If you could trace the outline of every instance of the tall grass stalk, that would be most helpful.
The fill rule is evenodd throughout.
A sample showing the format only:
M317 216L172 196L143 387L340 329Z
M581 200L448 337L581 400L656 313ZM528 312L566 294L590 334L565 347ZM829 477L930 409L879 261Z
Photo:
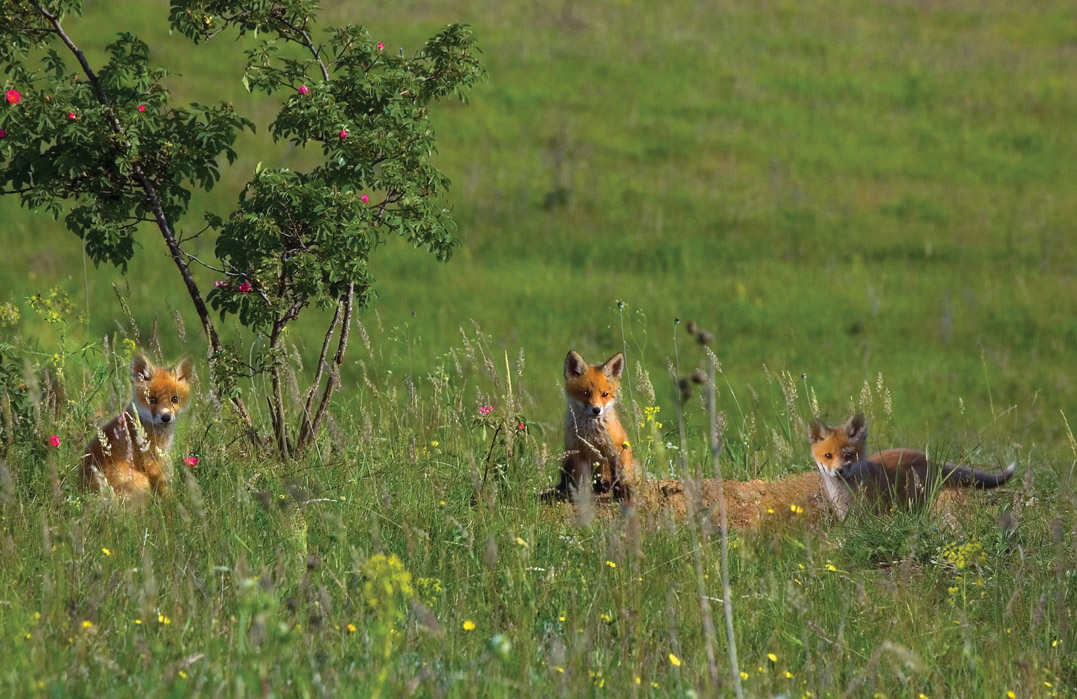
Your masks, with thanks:
M717 361L715 355L707 347L708 363L707 404L710 438L710 451L715 478L717 482L720 533L721 543L720 571L723 593L723 607L726 624L729 660L736 695L739 699L743 694L733 622L732 591L729 576L728 547L728 523L722 476L719 462L724 421L717 412L715 383Z

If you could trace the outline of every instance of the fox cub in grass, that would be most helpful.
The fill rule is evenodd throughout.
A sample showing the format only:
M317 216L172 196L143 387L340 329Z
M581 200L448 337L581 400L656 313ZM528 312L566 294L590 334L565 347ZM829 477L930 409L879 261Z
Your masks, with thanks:
M833 428L815 419L811 428L812 456L821 474L821 486L824 497L842 520L861 496L867 506L877 511L887 511L892 507L905 508L924 503L937 488L969 487L985 489L999 487L1012 477L1016 464L1011 464L1001 473L997 475L944 462L940 464L929 460L924 452L905 448L888 449L864 458L867 436L867 424L863 414L856 414L842 425Z
M587 488L599 493L611 489L616 500L630 500L633 482L633 458L626 432L615 413L615 405L625 364L624 353L618 353L601 365L589 365L579 353L571 350L565 358L564 369L567 404L564 441L565 455L562 462L560 480L552 494L560 499L570 499L576 491Z
M136 355L131 362L132 401L125 411L102 428L90 443L81 461L82 482L92 491L111 490L123 500L145 501L152 494L167 494L168 486L165 460L173 441L177 419L188 404L193 367L189 358L170 368L156 368L143 355Z

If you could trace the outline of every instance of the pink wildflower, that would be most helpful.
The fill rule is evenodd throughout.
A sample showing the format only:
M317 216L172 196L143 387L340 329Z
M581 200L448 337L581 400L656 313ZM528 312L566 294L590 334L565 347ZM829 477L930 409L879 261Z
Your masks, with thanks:
M216 288L227 287L228 283L227 281L218 280L214 280L214 284Z
M342 129L339 134L339 138L342 140L347 138L348 135L348 131L346 129Z
M6 137L6 132L4 129L0 129L0 139L2 139Z
M526 427L525 423L521 422L517 424L517 430L519 431L523 431L527 428Z
M380 42L377 43L377 48L379 51L384 49L384 43Z
M145 112L146 108L145 104L141 104L137 106L137 111L141 113Z
M241 293L248 293L252 290L252 286L250 282L242 282L238 287L238 291Z
M481 415L486 415L492 412L494 408L491 404L491 406L481 406L478 410Z
M75 120L78 118L76 114L72 112L71 112L67 114L67 118L70 120Z
M18 103L21 99L21 94L17 90L13 89L9 89L6 93L6 99L8 103L13 104Z
M54 447L57 447L62 443L58 435L52 435L49 439L49 444Z
M365 194L361 196L361 201L364 203L369 203L369 197Z
M199 458L195 456L191 456L184 459L184 464L191 467L197 466L200 462Z
M298 93L301 95L305 95L309 93L309 88L305 85L301 85L298 89Z

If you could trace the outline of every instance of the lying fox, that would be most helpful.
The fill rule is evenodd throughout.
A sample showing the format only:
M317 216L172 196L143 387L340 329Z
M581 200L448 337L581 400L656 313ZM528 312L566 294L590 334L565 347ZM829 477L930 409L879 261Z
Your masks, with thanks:
M965 487L985 489L999 487L1013 476L1016 464L1011 464L1001 473L997 475L948 463L939 464L928 460L925 452L904 448L888 449L865 458L867 424L863 414L856 414L842 425L833 428L815 419L811 428L811 453L821 474L821 489L824 497L840 519L844 519L858 498L875 511L887 511L893 507L906 508L925 503L936 487L950 488Z
M166 494L168 489L165 459L174 438L176 420L188 403L193 368L190 359L185 359L172 368L156 368L142 355L136 355L131 362L132 401L126 410L102 428L90 443L81 461L82 483L95 493L110 488L122 500L145 501L152 494Z
M565 456L562 463L560 480L553 494L560 499L570 499L576 491L586 487L600 493L610 487L615 500L630 500L633 475L633 458L625 430L619 421L614 408L626 360L622 353L618 353L602 364L590 365L576 351L570 351L565 359L564 372L568 407L565 424Z

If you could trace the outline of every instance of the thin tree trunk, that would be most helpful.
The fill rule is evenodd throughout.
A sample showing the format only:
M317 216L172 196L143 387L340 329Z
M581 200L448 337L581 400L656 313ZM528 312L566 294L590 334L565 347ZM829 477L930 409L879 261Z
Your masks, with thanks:
M315 396L319 387L327 365L326 360L332 336L336 329L344 303L341 301L336 308L335 313L328 330L323 340L314 378L308 390L301 420L301 428L297 442L297 446L301 448L306 444L313 426L312 410Z
M223 349L208 311L172 230L171 224L163 210L155 185L136 160L132 169L135 178L142 190L154 214L155 220L172 258L182 277L214 354L218 353ZM125 135L122 125L111 108L107 95L96 74L91 68L83 52L70 38L63 29L57 15L50 13L43 5L38 4L39 11L52 24L54 32L68 48L76 58L96 92L99 103L106 107L109 123L114 133L121 136ZM248 428L253 428L253 423L242 399L236 395L231 401L238 414Z
M352 316L354 303L354 282L348 284L347 294L342 300L343 310L344 310L338 347L332 363L329 368L329 376L310 430L306 434L306 440L299 443L297 449L305 446L307 442L316 437L319 430L332 394L340 383L339 376L348 344L350 333L350 324Z

